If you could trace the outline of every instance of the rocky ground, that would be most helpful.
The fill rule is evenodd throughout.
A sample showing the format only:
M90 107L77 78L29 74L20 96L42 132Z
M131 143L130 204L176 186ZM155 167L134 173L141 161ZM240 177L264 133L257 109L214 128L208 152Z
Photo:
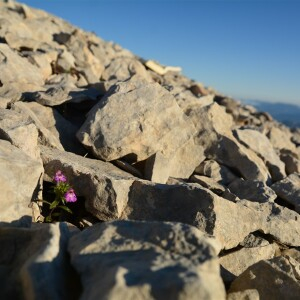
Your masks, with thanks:
M292 130L275 121L266 113L259 112L181 75L177 68L162 66L153 61L145 60L113 43L104 41L91 33L85 32L47 13L10 1L0 1L0 244L0 299L217 299L300 299L300 129ZM53 223L44 223L44 218L49 212L41 200L53 201L51 190L53 177L58 170L62 171L76 192L78 202L68 204L73 214L63 214Z

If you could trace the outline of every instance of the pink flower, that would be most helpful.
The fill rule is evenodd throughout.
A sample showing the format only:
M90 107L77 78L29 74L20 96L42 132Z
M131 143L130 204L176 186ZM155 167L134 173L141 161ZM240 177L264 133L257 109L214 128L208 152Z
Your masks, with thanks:
M58 170L55 175L53 179L56 183L62 182L66 182L67 180L65 176L60 170Z
M64 197L67 203L68 202L76 202L77 200L76 194L75 193L73 189L70 189L66 192L68 193L65 193Z

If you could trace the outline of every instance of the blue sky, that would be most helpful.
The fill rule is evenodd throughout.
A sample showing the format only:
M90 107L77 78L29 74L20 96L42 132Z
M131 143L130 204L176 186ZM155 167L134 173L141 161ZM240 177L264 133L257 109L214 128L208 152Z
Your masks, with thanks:
M208 1L194 0L143 0L93 0L22 0L27 5L42 9L65 19L75 25L89 31L93 31L102 38L106 40L111 40L130 50L143 58L154 59L165 65L181 66L185 75L214 88L222 93L236 98L255 99L300 104L300 0L212 0Z

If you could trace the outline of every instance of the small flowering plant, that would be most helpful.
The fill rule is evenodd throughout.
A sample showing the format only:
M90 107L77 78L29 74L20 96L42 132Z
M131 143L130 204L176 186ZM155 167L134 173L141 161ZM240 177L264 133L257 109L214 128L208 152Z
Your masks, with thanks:
M48 204L50 210L49 215L45 218L45 222L49 223L53 221L53 217L59 217L62 211L63 210L71 214L72 214L72 211L65 205L68 203L77 201L77 198L73 188L67 183L67 179L65 175L59 170L58 170L53 178L53 180L55 184L53 191L54 191L55 197L54 201L51 203L47 201L42 201ZM59 209L61 211L56 211Z

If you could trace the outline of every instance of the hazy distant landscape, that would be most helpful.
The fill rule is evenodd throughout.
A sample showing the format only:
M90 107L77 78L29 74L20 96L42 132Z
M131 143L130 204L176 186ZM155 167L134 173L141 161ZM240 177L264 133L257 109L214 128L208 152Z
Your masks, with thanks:
M289 104L285 103L273 103L265 101L257 100L243 100L242 102L253 106L259 110L259 111L263 111L267 112L271 114L273 118L291 127L300 127L300 105Z

